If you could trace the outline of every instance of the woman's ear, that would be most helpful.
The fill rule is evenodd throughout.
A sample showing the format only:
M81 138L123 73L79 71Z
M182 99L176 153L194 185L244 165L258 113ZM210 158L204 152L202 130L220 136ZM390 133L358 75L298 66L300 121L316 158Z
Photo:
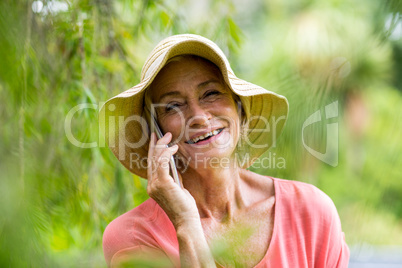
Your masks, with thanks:
M242 121L243 117L243 111L242 104L239 98L237 101L237 111L240 119L240 123Z

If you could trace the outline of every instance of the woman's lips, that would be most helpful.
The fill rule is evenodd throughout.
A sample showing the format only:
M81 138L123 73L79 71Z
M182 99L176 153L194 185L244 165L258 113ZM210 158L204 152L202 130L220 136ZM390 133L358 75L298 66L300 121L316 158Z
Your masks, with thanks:
M197 136L194 138L187 141L185 142L192 145L203 145L212 142L221 136L222 132L223 132L224 128L220 128L213 131L208 132L203 135L210 134L214 134L211 136L209 136L202 140L199 140L195 142L193 141L199 137L200 136ZM213 133L215 132L216 134Z

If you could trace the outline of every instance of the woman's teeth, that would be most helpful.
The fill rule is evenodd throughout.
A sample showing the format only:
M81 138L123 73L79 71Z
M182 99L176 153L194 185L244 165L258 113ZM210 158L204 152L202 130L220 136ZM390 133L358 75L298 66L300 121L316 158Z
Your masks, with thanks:
M196 143L201 140L203 140L212 136L214 136L218 134L223 130L221 129L217 129L219 130L215 130L199 136L189 140L188 143L192 144Z

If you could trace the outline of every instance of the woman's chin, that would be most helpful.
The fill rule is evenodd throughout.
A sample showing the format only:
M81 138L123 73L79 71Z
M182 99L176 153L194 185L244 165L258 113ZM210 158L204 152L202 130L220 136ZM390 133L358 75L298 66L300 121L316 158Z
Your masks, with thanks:
M214 148L207 150L199 151L195 151L186 154L186 157L180 157L181 161L180 165L185 167L185 169L189 168L194 169L208 169L225 168L229 168L233 164L234 152L234 148L228 147L230 148Z

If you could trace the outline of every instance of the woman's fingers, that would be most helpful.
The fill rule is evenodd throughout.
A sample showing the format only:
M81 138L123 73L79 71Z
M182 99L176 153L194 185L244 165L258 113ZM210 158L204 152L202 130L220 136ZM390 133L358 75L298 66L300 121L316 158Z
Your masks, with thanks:
M166 147L168 145L172 138L172 134L169 132L167 132L161 139L157 140L155 147L157 147L157 148L165 146Z
M170 175L170 160L172 155L178 151L178 145L167 147L168 144L172 138L170 133L168 133L163 137L156 142L156 135L152 132L148 155L148 182L147 191L150 196L156 199L161 198L163 199L167 197L164 192L168 191L169 195L172 193L167 189L174 189L178 186L174 182L173 178Z
M167 179L171 180L169 173L170 168L169 163L171 156L177 152L179 146L175 145L170 147L167 147L172 137L171 133L167 132L160 140L156 140L156 134L152 132L148 154L148 179L151 180L158 178L158 180L162 179Z
M156 166L156 174L159 180L163 180L167 179L172 182L172 178L169 173L170 171L170 164L171 156L175 153L176 153L178 149L178 145L173 145L175 146L169 147L164 149L156 160L157 161Z
M172 136L173 135L169 132L167 132L161 139L157 139L156 135L155 133L151 133L149 148L150 150L148 152L148 156L152 156L153 152L155 148L163 148L167 146L171 140Z

